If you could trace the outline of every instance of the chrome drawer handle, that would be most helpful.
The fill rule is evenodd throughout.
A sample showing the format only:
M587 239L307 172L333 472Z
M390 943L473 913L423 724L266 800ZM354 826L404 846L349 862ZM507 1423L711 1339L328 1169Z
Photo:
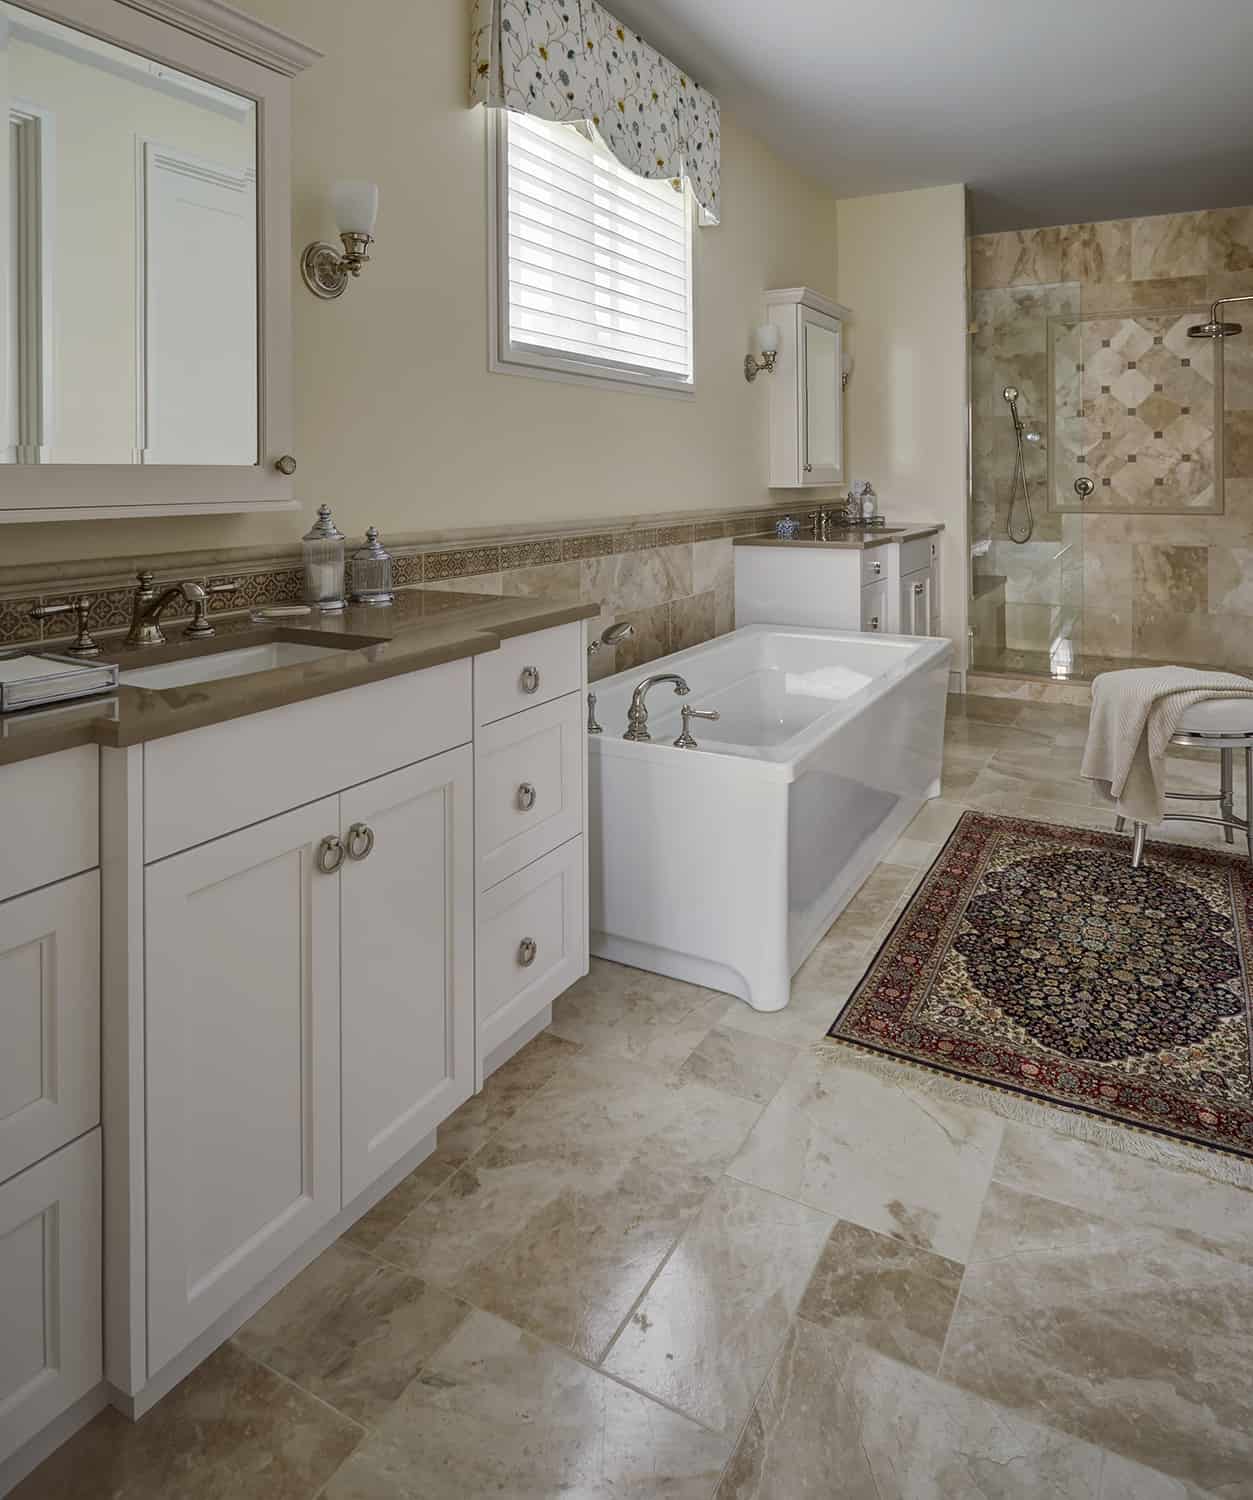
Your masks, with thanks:
M882 570L882 564L878 561L874 561L871 565L872 571L876 576L881 574Z
M913 591L916 596L921 596L924 592L924 585L920 582L916 582L913 586Z
M519 681L521 691L529 695L534 695L540 688L540 672L535 666L527 666L522 669Z
M317 867L321 873L329 875L337 872L343 862L345 855L344 847L339 837L335 835L323 837L318 847L315 858Z
M367 858L374 848L375 842L374 830L364 823L355 823L348 831L346 845L348 858L358 862Z
M529 967L534 963L537 956L537 945L533 939L525 937L519 945L518 954L518 964L523 967Z
M518 787L517 796L517 807L524 812L529 812L536 806L537 794L534 785L524 782Z

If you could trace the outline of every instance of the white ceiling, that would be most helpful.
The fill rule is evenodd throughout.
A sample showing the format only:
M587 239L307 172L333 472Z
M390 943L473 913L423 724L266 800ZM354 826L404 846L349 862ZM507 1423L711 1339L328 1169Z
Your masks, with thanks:
M843 197L959 182L968 183L976 232L1253 203L1253 0L766 0L606 0L609 9L717 94L731 114Z

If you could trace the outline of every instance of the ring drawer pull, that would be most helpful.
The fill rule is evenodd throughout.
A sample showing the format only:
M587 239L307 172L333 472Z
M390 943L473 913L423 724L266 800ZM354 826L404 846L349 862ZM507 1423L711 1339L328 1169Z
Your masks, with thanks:
M924 585L920 582L916 582L913 586L913 591L916 596L921 596L924 592Z
M537 794L534 785L525 782L519 785L517 793L517 807L524 812L529 812L536 806Z
M322 838L315 857L318 870L322 873L329 875L335 873L342 865L345 855L345 849L338 836L333 835Z
M518 953L518 964L523 967L529 967L534 963L537 956L537 945L534 940L528 937L523 939L519 946Z
M527 666L522 669L519 680L521 691L529 695L534 695L540 688L540 672L535 666Z
M347 832L346 851L349 859L359 862L367 858L374 848L375 838L374 830L364 823L354 823Z
M882 563L879 561L875 561L870 564L875 575L880 575L882 571Z

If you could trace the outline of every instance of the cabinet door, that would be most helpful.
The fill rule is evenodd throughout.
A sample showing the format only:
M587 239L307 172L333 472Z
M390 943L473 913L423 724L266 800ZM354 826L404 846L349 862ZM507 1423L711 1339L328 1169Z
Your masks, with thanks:
M930 544L930 582L929 595L930 623L929 634L938 637L941 633L940 561L938 543L933 539Z
M321 839L340 830L339 798L330 797L149 866L145 869L146 1071L149 1374L156 1371L263 1279L339 1209L339 875L320 873L316 857Z
M840 482L842 474L841 365L841 326L838 320L804 307L800 309L800 396L802 485L825 485Z
M342 1052L343 1202L348 1203L416 1145L474 1091L473 906L473 754L468 745L342 793L341 814L348 857L341 873L342 919Z
M99 1122L100 1045L99 965L100 951L99 872L90 872L0 904L0 1182L13 1175Z
M890 632L892 624L889 613L889 582L885 579L861 588L861 629L866 632Z
M917 636L929 636L931 632L931 569L923 569L903 576L900 583L900 628L902 633Z
M101 1185L100 1132L95 1129L0 1187L0 1460L6 1458L97 1384L103 1371L101 1274Z

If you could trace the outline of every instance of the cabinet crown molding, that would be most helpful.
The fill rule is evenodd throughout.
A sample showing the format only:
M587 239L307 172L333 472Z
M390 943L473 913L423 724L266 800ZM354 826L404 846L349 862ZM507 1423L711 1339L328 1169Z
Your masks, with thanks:
M130 8L168 23L289 78L296 76L324 56L320 51L220 0L119 0Z
M766 303L772 305L791 303L799 304L824 314L829 317L847 321L853 317L851 309L829 298L809 287L800 286L767 290L763 295Z

